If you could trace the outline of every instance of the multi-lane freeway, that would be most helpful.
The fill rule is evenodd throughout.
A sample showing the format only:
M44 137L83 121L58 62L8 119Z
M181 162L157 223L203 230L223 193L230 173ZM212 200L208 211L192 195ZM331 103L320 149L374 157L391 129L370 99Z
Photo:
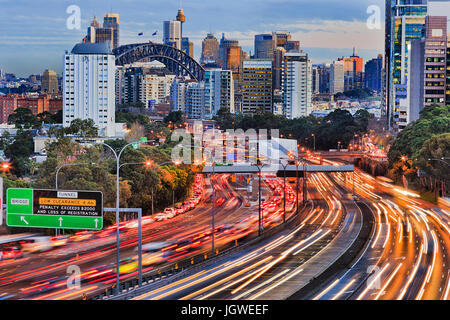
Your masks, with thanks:
M283 179L267 173L262 176L262 223L265 233L258 240L259 212L258 201L251 201L246 193L232 183L229 174L216 175L215 246L217 252L240 245L227 253L211 259L211 180L199 176L196 181L197 201L194 208L176 215L144 217L143 236L144 248L154 248L144 253L144 274L151 274L164 267L174 266L195 256L204 255L205 261L188 269L171 281L155 281L117 297L121 299L200 299L252 300L311 299L318 300L357 299L448 299L450 287L449 253L450 248L449 209L425 202L412 192L357 171L354 176L348 173L316 173L308 175L308 201L297 210L297 197L294 185L286 184L286 198ZM113 286L116 280L115 239L116 226L97 232L78 233L62 246L43 252L25 254L22 258L0 261L0 299L80 299L83 295L94 296ZM120 248L120 282L137 277L137 223L133 220L121 223ZM71 265L80 269L80 287L68 286L68 269ZM350 196L354 187L358 198Z

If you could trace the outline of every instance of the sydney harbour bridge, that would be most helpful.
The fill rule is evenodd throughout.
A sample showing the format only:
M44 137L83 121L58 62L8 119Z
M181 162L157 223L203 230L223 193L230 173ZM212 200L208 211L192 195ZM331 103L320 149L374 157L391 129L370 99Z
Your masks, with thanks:
M116 65L124 65L139 61L146 59L150 61L156 60L164 64L168 70L178 76L189 76L193 79L200 81L204 80L205 71L201 65L186 53L174 47L163 44L150 42L146 43L139 43L120 46L113 50L113 52L116 58Z

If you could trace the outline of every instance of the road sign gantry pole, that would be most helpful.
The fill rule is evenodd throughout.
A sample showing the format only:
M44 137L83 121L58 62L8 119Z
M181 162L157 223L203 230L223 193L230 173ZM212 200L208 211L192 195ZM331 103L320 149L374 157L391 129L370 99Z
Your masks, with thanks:
M58 189L58 175L61 169L65 167L72 166L90 165L95 165L95 163L72 163L68 164L63 164L57 167L55 179L55 185L57 191ZM56 235L60 234L59 233L59 229L56 229Z

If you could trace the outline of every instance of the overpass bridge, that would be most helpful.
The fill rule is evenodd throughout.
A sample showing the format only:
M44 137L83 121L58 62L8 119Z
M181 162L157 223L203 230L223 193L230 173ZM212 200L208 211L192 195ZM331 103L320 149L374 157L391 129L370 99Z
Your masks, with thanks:
M265 173L273 173L280 177L284 177L284 173L288 177L297 177L297 171L299 177L303 177L303 172L307 173L328 172L354 172L354 165L302 165L297 166L291 165L284 167L280 165L266 165L262 166L252 165L233 165L231 166L214 166L214 172L217 174L256 174L260 172ZM202 173L205 174L212 174L213 170L213 166L204 166Z

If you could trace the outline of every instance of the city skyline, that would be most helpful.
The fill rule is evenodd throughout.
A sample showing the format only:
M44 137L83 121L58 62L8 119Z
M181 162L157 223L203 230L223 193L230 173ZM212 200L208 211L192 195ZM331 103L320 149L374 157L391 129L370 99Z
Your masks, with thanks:
M338 9L343 6L342 1L324 0L319 3L309 3L303 0L266 1L259 4L260 8L252 6L253 1L228 1L226 5L217 2L205 3L195 0L183 1L183 7L186 18L182 33L195 44L194 56L197 61L201 57L201 43L208 33L213 32L218 39L225 33L226 38L238 40L244 51L254 53L254 35L280 30L285 30L291 33L293 39L300 41L301 48L309 54L313 63L329 63L341 56L350 56L354 46L358 49L358 53L365 61L374 57L383 52L384 38L384 7L382 1L361 1L346 8L345 13ZM157 11L141 9L147 4L140 0L126 1L126 5L115 1L99 4L90 4L86 1L78 1L74 4L67 1L50 1L32 11L19 2L11 3L0 0L3 9L0 13L0 27L8 32L0 36L0 69L10 73L15 73L20 77L41 73L46 69L53 69L60 75L62 57L66 50L70 51L76 43L81 42L93 17L100 19L107 13L118 13L120 17L120 44L152 41L162 42L162 29L163 21L175 19L179 5L178 1L165 2L158 0L151 1L150 7L154 5ZM73 4L81 8L81 28L72 30L66 29L66 21L70 14L66 13L67 7ZM380 7L381 29L368 29L367 22L370 16L368 9L372 5ZM221 12L221 15L212 16L211 12ZM238 10L243 14L236 15L231 12ZM156 30L158 35L151 36ZM299 8L292 10L293 5Z

